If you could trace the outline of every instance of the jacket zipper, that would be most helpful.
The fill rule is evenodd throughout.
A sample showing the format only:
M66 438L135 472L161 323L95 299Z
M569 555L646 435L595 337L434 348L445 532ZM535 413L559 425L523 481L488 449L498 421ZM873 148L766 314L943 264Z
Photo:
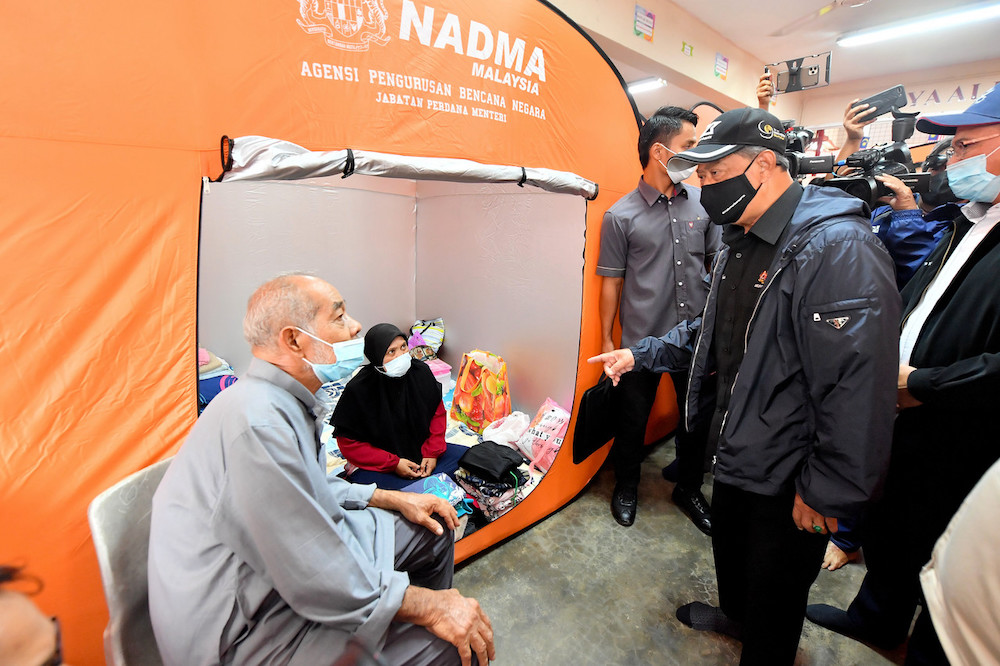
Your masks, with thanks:
M957 230L957 226L952 222L952 233L949 239L949 243L934 275L930 281L928 281L921 293L914 306L903 319L900 324L899 330L902 331L907 321L921 301L931 285L939 274L950 255Z
M758 298L747 325L744 337L744 359L745 357L748 345L749 331L758 310L761 301L766 293L782 271L784 266L778 268ZM720 440L726 424L730 410L727 405L727 409L723 417L719 433L719 440ZM738 369L730 388L730 400L729 405L731 405L731 398L740 373ZM713 455L712 464L712 471L714 475L717 460L717 452Z
M698 351L700 348L704 333L704 316L707 309L707 305L711 300L712 292L716 283L715 276L715 272L722 263L717 259L714 267L712 279L710 283L710 290L706 298L706 308L702 315L703 320L703 324L700 328L692 358L694 360L698 358ZM686 403L690 395L693 375L693 364L688 371L687 385L684 398ZM685 411L685 427L690 431L691 425L690 421L691 409L691 405L687 403ZM714 460L715 456L713 456L713 469L714 467Z

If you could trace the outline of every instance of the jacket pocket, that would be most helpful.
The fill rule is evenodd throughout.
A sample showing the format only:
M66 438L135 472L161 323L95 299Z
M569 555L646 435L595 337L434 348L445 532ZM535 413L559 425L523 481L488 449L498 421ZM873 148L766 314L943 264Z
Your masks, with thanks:
M806 306L806 310L812 323L823 330L839 331L854 328L862 323L867 310L872 304L872 298L862 297Z

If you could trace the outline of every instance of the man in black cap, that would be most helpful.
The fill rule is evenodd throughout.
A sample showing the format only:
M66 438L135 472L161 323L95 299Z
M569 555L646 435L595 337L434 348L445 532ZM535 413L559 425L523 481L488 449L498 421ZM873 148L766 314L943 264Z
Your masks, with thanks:
M918 119L918 131L955 136L948 154L947 177L955 196L970 201L903 291L904 306L899 349L898 409L893 435L892 459L882 499L870 510L863 530L868 573L854 601L846 611L823 604L810 605L807 614L811 621L843 634L888 649L905 641L920 595L918 573L931 554L933 545L974 485L1000 456L994 416L1000 391L1000 235L1000 90L997 86L962 113ZM946 663L939 647L922 639L934 635L926 612L917 619L907 664Z
M782 124L764 110L747 108L724 113L708 126L697 145L669 160L668 169L696 168L702 184L702 203L714 223L723 225L723 247L714 268L704 316L678 326L660 338L645 338L631 347L593 357L614 381L633 368L669 371L689 367L688 415L711 419L710 444L716 445L712 522L720 609L697 601L678 608L677 617L690 627L733 635L743 640L742 664L793 664L809 589L818 572L829 532L837 530L837 517L855 515L880 486L887 464L895 402L897 327L900 307L891 258L871 231L868 205L833 188L801 187L788 175Z

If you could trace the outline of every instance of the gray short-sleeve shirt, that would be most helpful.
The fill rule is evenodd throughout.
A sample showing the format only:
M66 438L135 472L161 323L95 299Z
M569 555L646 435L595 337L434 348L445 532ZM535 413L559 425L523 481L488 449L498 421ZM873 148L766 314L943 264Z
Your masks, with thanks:
M701 314L707 298L708 284L705 279L713 259L721 244L721 229L712 223L700 203L700 188L678 184L670 200L640 178L637 188L618 201L605 213L602 225L600 253L596 273L601 276L624 278L619 311L622 333L621 346L626 347L649 335L660 336L682 321L692 320Z

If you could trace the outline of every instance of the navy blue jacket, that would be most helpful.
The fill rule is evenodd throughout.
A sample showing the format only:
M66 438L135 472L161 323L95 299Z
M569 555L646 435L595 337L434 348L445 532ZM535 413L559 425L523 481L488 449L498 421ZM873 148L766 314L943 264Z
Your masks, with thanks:
M926 213L919 209L895 210L888 206L883 206L874 210L872 216L872 230L883 242L895 264L897 285L900 290L904 287L951 226L951 221L960 214L960 207L953 203L946 203Z
M778 242L779 247L745 336L745 355L732 389L729 408L720 433L714 471L716 479L747 491L772 496L795 489L814 510L831 517L853 516L880 488L887 469L895 411L901 301L895 283L893 263L881 242L871 232L868 205L834 188L806 187L795 211ZM724 246L717 259L704 315L692 322L683 322L661 338L645 338L631 348L638 367L661 373L691 368L687 394L689 427L715 396L702 394L705 381L713 372L712 343L719 283L730 249Z

